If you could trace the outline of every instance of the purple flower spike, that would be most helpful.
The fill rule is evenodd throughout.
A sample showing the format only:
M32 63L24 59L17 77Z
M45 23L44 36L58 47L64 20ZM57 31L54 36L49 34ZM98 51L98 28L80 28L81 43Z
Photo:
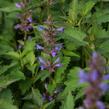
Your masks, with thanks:
M105 69L105 63L104 58L103 58L98 54L95 52L94 52L91 59L89 66L90 69L88 74L87 75L84 73L85 72L81 70L80 73L80 81L85 82L87 82L89 85L88 89L87 87L85 93L86 97L84 101L84 105L85 109L105 109L105 108L104 104L100 101L99 100L102 95L107 91L108 91L109 87L109 85L104 82L104 80L108 80L109 79L109 75L104 76L103 73L105 71L104 67Z
M64 28L62 27L56 29L58 30L56 31L60 32L64 32Z
M83 83L87 81L88 79L88 75L82 70L81 69L79 73L80 83Z
M105 109L105 104L104 106L103 102L99 101L98 100L96 104L98 108L99 109Z
M45 48L43 47L38 44L36 46L37 50L43 50Z

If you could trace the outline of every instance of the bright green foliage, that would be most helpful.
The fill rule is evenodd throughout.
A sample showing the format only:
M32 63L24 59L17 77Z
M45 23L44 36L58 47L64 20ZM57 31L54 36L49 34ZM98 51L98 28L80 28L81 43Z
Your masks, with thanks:
M82 105L82 101L84 97L84 88L87 87L87 84L79 84L79 78L78 73L81 67L87 70L86 66L90 57L92 52L96 51L103 55L106 59L107 64L106 69L108 71L103 73L109 73L108 67L109 63L109 0L30 0L27 9L32 11L33 25L33 30L29 31L30 39L25 36L28 34L15 29L15 25L19 23L18 16L26 10L18 9L14 4L22 0L0 0L0 109L76 109ZM56 41L63 44L63 48L59 53L60 61L62 65L60 68L58 68L52 73L47 70L41 70L40 65L38 61L38 57L41 56L47 59L53 60L44 52L36 49L36 44L41 44L39 45L45 46L46 45L43 39L43 31L38 30L39 25L44 27L48 26L43 22L49 17L47 16L51 15L54 23L53 26L58 28L59 27L64 27L64 33L59 33L56 37ZM109 93L106 97L105 94L102 99L106 106L109 106ZM48 1L52 1L51 6L48 5ZM48 95L47 96L45 101L44 94ZM53 99L48 98L49 96ZM23 38L26 37L26 40ZM20 47L17 45L21 45Z

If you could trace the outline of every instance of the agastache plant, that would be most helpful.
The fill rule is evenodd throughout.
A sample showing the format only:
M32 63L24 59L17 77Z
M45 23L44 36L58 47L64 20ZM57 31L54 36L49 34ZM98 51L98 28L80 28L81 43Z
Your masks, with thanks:
M19 20L19 22L16 26L15 24L15 29L17 30L21 30L19 31L23 32L24 36L24 40L27 39L27 35L29 34L29 31L33 29L32 24L32 20L33 22L32 17L32 11L30 10L28 10L27 5L28 7L28 3L31 1L26 0L22 0L22 1L15 4L16 6L16 8L18 8L22 10L22 13L17 16Z
M46 53L49 58L44 58L43 56L39 56L38 59L40 67L40 70L47 70L51 75L54 74L56 71L56 69L62 66L61 61L59 56L60 50L61 50L63 45L61 44L63 43L58 43L56 40L56 38L57 34L64 31L64 28L63 27L57 28L55 27L53 23L52 18L51 16L48 16L47 20L44 22L46 26L45 27L43 26L38 26L38 30L41 32L42 32L43 47L41 44L37 44L36 47L37 50L43 52L45 55ZM43 100L46 101L46 100L48 101L52 101L56 96L59 92L61 90L56 91L58 90L56 89L53 94L49 94L49 92L47 90L49 82L54 78L51 76L48 79L48 81L45 81L45 90L46 90L42 95Z
M104 76L105 70L105 61L98 53L94 52L90 61L89 66L90 69L88 73L85 73L82 69L79 74L80 78L80 82L82 83L85 82L89 84L89 85L85 90L85 100L83 101L84 103L84 108L82 109L106 109L105 105L100 99L105 92L109 90L109 85L105 83L106 82L104 81L109 79L109 74L105 75Z
M51 16L49 16L47 20L46 22L45 20L45 25L46 23L47 27L45 27L40 26L39 28L39 31L41 31L42 29L43 33L42 38L44 43L44 47L39 44L36 45L36 49L39 50L41 50L48 55L50 55L48 56L52 58L50 59L56 58L54 62L49 60L47 60L42 57L38 57L38 58L40 65L41 70L44 70L45 69L49 71L50 72L55 72L55 69L62 66L60 62L60 57L59 59L58 54L62 47L62 44L56 42L56 37L57 33L65 31L64 30L64 29L63 27L59 28L55 28L53 25L53 22Z

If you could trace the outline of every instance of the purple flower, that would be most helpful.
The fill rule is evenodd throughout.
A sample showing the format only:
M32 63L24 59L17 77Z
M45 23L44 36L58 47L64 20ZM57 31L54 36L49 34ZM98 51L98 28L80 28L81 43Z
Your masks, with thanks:
M17 24L15 27L15 29L19 29L23 31L28 31L33 28L31 25L29 25Z
M109 74L103 76L103 80L109 80Z
M107 90L108 92L109 86L109 85L105 83L101 83L99 86L99 87L103 92L104 94Z
M43 65L41 65L40 68L42 70L46 69L47 68Z
M46 65L45 59L44 61L41 57L38 57L38 59L40 63L40 64L45 65Z
M38 44L36 46L37 50L43 50L45 48L43 47Z
M52 56L55 57L57 53L56 52L55 50L52 50L51 53Z
M99 80L99 74L95 69L94 71L90 73L90 77L88 78L90 78L92 82L97 80L98 78Z
M32 22L32 17L28 17L27 19L31 24Z
M88 75L82 70L81 69L79 73L80 83L83 83L87 81L88 79Z
M56 43L55 48L56 51L60 51L62 47L62 44L57 44Z
M45 27L40 25L38 27L39 32L40 31L46 30L45 29Z
M59 57L55 60L54 64L59 63L60 63L60 58Z
M95 59L97 58L98 54L95 52L92 53L92 58Z
M97 101L96 104L98 108L99 109L105 109L105 106L103 102L99 101Z
M48 96L48 100L51 101L53 100L53 97L52 96Z
M61 67L62 65L60 62L60 58L59 57L53 62L55 63L53 63L55 67Z
M41 70L43 70L50 67L49 63L48 65L47 63L43 58L39 57L38 58L40 65Z
M60 63L56 64L55 63L55 67L61 67L63 65Z
M13 28L18 29L22 27L20 26L22 25L18 24Z
M59 32L64 32L64 28L62 27L55 29Z
M23 2L20 2L15 4L17 8L24 8L25 6Z
M93 104L91 100L90 99L86 99L84 100L84 104L86 108L86 109L90 109L90 108Z

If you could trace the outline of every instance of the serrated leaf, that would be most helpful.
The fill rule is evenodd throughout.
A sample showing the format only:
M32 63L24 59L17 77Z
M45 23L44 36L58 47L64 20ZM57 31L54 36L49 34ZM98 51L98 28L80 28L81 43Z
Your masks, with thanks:
M63 74L67 67L70 62L70 57L63 57L62 62L62 67L58 69L57 70L55 73L55 79L56 83L60 83L61 82L63 78L62 79L62 74Z
M76 23L78 11L78 0L73 0L70 7L69 12L69 16L71 20L75 23Z
M85 36L86 38L86 33L82 31L81 30L76 28L69 27L65 29L64 34L62 37L65 39L69 40L73 42L78 45L83 45L88 43L84 41Z
M43 109L49 109L48 107L52 105L53 106L55 104L55 101L53 100L51 102L47 103L43 106ZM50 108L50 109L52 109Z
M109 56L109 40L108 40L106 41L105 41L99 45L98 49L97 50L102 54L107 57Z
M32 80L28 79L24 80L23 80L19 82L19 87L23 95L24 93L25 95L26 91L27 91L31 88L32 84Z
M34 103L40 107L41 107L43 103L42 99L42 95L40 93L38 89L33 89L32 87L33 100Z
M37 106L29 102L25 102L22 109L39 109Z
M82 11L82 15L85 16L89 13L95 4L97 2L90 0L87 2L86 3L83 8Z
M109 38L108 35L109 35L109 31L104 30L106 29L99 28L96 26L95 26L90 29L92 29L91 34L92 32L95 36L95 38L100 39Z
M74 103L75 105L74 100L74 99L70 91L66 97L65 96L65 100L62 104L62 107L59 109L74 109Z
M3 109L18 109L15 105L11 104L7 101L3 100L0 100L0 108Z
M74 91L75 89L80 87L79 81L79 77L78 73L80 69L81 68L76 67L72 69L71 69L68 75L67 80L63 83L67 86L66 87L63 93L64 95L70 91Z
M7 52L6 55L10 56L12 58L16 59L20 59L20 54L19 53L14 51L9 51L11 52Z
M4 76L4 75L0 77L0 88L4 88L13 83L22 79L25 79L25 77L23 73L17 69L13 69L10 73Z
M12 97L13 99L12 93L10 89L5 89L7 90L3 90L0 94L0 101L1 99L6 101L11 104L13 103Z
M70 56L74 57L79 58L80 56L74 52L67 50L63 50L64 55L66 56Z
M28 64L28 63L32 66L34 63L36 58L35 57L35 53L34 55L33 51L31 51L27 53L25 57L23 57L22 61L23 65Z
M35 45L35 41L33 41L27 40L24 45L24 49L22 53L22 57L26 55L28 55L26 54L34 50Z
M14 67L16 64L17 63L13 63L9 65L1 65L0 68L0 76L2 74L12 67Z
M98 12L100 13L96 13L94 16L93 20L97 22L97 24L106 23L104 22L109 22L109 12L108 14L106 13L105 15L105 12Z

